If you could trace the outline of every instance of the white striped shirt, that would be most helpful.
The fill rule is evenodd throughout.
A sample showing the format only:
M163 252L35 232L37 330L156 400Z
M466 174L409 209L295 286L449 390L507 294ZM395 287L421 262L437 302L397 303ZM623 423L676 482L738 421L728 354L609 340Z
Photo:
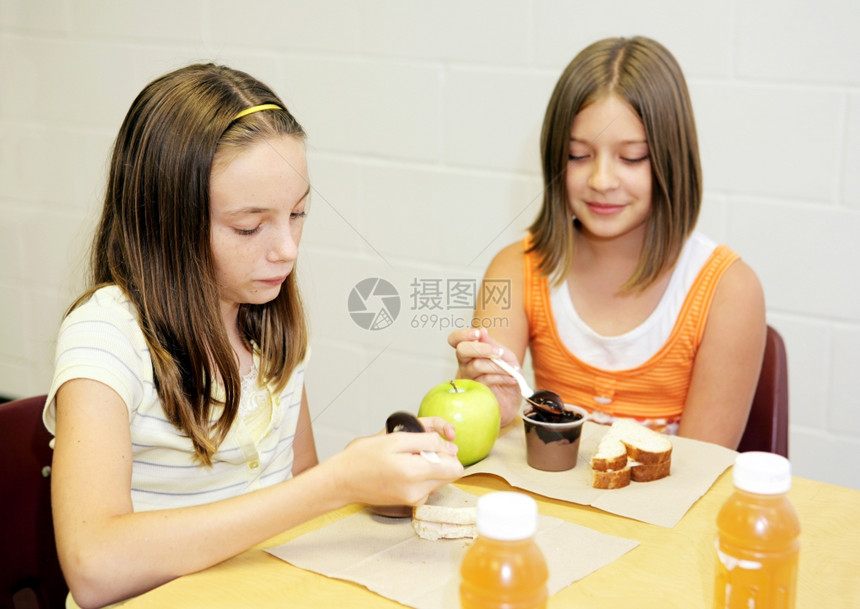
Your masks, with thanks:
M48 431L55 432L55 397L57 389L65 382L78 378L92 379L103 383L116 391L128 408L133 457L131 494L135 511L180 507L209 503L275 484L291 477L294 438L300 409L306 360L297 366L284 390L278 396L268 387L260 387L270 397L266 405L268 424L253 428L261 430L256 436L238 415L231 429L213 457L211 467L201 465L196 459L192 443L167 420L155 389L151 357L140 327L135 307L117 286L108 286L95 292L91 299L70 313L61 326L57 344L55 373L43 417ZM223 399L223 387L217 385L215 398ZM222 408L214 407L213 418L220 414ZM255 361L259 369L258 353L254 353Z

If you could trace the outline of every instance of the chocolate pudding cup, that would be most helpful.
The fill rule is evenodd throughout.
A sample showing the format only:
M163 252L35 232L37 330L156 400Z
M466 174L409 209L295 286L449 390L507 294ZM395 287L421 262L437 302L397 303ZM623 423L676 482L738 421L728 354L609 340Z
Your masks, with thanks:
M576 466L583 423L587 420L588 414L586 410L578 406L565 404L565 409L572 412L578 417L574 420L557 423L545 422L530 418L531 407L527 402L521 414L523 419L526 442L526 456L528 465L536 469L547 471L564 471L572 469Z

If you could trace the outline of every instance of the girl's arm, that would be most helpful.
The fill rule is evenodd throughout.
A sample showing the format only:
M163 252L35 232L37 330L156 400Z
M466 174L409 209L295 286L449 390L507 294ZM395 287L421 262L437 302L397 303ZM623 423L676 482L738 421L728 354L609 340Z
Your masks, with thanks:
M766 336L766 322L764 298L761 284L752 269L739 259L728 268L718 284L710 310L703 339L696 356L690 388L679 430L679 435L713 442L735 450L743 433L759 377Z
M296 433L293 445L293 450L294 460L292 470L293 475L295 476L310 468L318 464L318 456L316 450L313 431L309 411L306 390L303 388L302 398L299 417L297 424Z
M56 439L52 473L52 498L58 551L66 580L75 599L82 607L100 606L146 591L178 576L201 570L229 558L285 530L325 512L353 502L384 504L418 504L437 488L461 476L463 468L455 456L457 448L435 433L378 435L353 441L343 452L285 482L247 494L201 506L134 513L130 496L132 456L127 407L113 390L94 380L78 379L65 383L57 393ZM442 463L434 465L416 453L422 450L438 452Z
M523 301L523 260L522 243L518 242L505 247L491 262L484 276L484 285L494 287L490 298L485 297L479 298L474 315L473 329L454 331L448 339L450 345L455 348L459 366L458 375L462 378L469 378L484 383L494 392L500 405L502 427L512 422L521 405L522 397L515 380L487 358L500 356L511 365L520 366L528 346L529 327Z

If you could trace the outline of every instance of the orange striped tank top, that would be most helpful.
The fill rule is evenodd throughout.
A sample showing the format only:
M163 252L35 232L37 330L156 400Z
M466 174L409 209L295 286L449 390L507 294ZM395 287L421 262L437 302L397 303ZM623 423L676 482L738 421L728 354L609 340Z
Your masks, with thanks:
M548 279L540 274L537 267L538 257L536 252L524 254L524 304L529 323L529 344L537 388L551 389L560 394L566 403L577 404L592 412L597 422L610 422L614 417L633 418L659 431L675 433L683 411L690 384L695 356L703 335L712 299L720 277L739 256L726 246L718 246L701 269L686 296L677 319L665 344L643 364L629 369L608 371L593 366L579 359L565 347L559 335L551 307Z

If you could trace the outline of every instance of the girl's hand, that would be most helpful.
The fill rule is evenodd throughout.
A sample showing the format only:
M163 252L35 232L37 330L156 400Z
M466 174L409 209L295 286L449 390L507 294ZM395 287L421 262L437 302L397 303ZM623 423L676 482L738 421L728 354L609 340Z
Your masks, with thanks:
M513 421L522 403L522 398L517 381L493 362L491 358L500 358L516 368L520 368L520 364L515 355L487 334L486 330L468 329L455 331L449 335L448 342L455 349L458 362L458 377L475 380L488 386L495 394L501 410L501 425L505 426Z
M456 456L457 446L439 435L439 430L447 436L453 437L453 426L436 417L422 419L425 425L429 424L432 430L425 433L383 433L354 440L340 453L332 457L331 461L337 462L335 469L338 473L339 490L349 501L377 505L418 505L424 502L433 491L460 478L463 473L463 468ZM439 457L439 463L433 463L421 455L421 451L435 452Z
M425 417L418 418L427 432L436 432L449 441L453 441L455 437L455 430L454 425L442 418L437 416Z

